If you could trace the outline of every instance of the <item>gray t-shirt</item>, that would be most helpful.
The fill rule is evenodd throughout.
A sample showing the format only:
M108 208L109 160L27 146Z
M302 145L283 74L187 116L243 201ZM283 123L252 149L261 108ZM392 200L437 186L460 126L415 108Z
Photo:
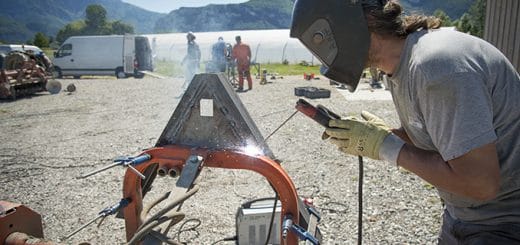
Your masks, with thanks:
M390 79L389 87L402 125L415 145L421 149L439 152L445 161L457 158L476 148L492 142L496 142L500 165L501 182L499 194L496 199L486 202L481 202L453 194L439 189L439 194L444 200L451 216L464 221L483 224L494 224L504 222L513 222L520 223L520 79L518 73L505 56L490 44L476 37L455 31L445 30L423 31L408 35L396 72Z

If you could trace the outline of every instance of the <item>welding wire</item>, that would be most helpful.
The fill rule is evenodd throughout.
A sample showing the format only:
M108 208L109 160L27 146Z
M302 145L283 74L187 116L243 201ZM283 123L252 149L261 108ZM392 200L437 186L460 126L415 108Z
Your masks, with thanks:
M142 179L146 179L146 176L144 175L132 166L130 164L126 165L130 170L131 170Z
M75 230L66 236L61 239L64 241L68 239L77 233L85 228L91 224L95 222L100 218L102 217L102 215L98 215L97 217L91 220L87 223Z
M295 116L298 111L297 109L296 111L287 118L284 122L270 134L264 139L264 143L265 142L273 135L282 127L293 117Z
M116 166L121 165L121 163L117 162L115 163L114 163L105 167L96 170L91 172L75 178L80 179L86 178L93 175L106 170L112 168Z

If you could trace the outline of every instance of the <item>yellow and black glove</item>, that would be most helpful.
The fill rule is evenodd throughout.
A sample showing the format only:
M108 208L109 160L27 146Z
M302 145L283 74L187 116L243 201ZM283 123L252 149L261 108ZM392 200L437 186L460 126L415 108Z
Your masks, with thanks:
M354 117L343 119L330 120L329 125L326 129L324 135L324 139L330 137L330 141L334 144L337 145L340 150L348 154L368 157L377 160L381 159L380 154L380 148L383 142L388 135L391 134L390 128L386 125L382 119L368 112L364 111L361 113L362 119Z

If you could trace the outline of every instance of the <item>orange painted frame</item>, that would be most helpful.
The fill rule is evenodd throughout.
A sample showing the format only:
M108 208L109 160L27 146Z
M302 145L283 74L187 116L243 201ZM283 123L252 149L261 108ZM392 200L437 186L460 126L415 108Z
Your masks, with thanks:
M294 224L299 224L298 195L293 182L284 169L277 163L268 157L262 156L252 156L241 152L226 150L211 150L199 148L192 148L184 146L170 145L169 146L153 148L145 151L141 154L148 154L152 157L150 160L134 167L142 173L152 164L158 163L159 167L183 169L182 168L187 158L191 155L196 155L204 157L203 167L221 168L241 170L250 170L258 173L265 177L272 185L278 194L282 204L281 215L281 221L286 214L291 214ZM132 201L124 210L126 233L126 237L129 242L141 224L139 217L143 207L142 199L141 180L133 171L127 170L125 174L123 185L123 198L130 198ZM294 233L288 232L286 240L281 243L291 245L298 243L298 238Z

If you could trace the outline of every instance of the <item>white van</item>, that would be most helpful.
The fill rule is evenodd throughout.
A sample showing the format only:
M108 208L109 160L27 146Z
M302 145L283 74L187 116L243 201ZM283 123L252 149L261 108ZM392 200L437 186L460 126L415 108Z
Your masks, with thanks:
M145 75L139 71L153 71L152 51L147 37L131 35L106 35L104 36L73 36L68 38L54 54L53 64L54 66L54 77L71 76L78 78L83 75L114 75L118 78L125 78L129 76L133 76L137 78L141 78Z

